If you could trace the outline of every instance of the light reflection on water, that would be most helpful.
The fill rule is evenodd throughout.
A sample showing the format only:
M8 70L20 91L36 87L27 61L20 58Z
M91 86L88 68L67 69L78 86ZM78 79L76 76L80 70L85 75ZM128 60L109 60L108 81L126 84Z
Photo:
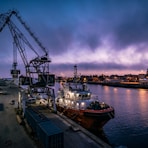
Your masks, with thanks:
M115 118L109 121L104 127L104 131L107 138L111 144L116 145L124 145L128 147L129 148L147 148L148 146L148 139L147 141L148 133L148 90L142 89L140 89L118 88L105 86L95 85L89 85L90 89L95 93L101 98L101 100L109 104L115 108Z
M115 118L110 120L104 127L103 129L106 136L110 144L114 146L122 146L120 145L126 146L129 148L148 148L148 138L147 140L148 134L148 90L144 89L136 89L111 87L98 85L89 85L90 90L97 95L98 95L99 99L114 107L115 111ZM56 84L56 90L57 88L58 84L57 86Z

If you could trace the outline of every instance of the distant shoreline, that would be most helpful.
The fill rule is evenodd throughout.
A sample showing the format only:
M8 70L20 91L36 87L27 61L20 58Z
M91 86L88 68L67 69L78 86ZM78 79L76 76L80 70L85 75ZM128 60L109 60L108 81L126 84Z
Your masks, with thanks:
M131 88L144 89L148 89L148 84L142 84L138 82L133 83L135 82L128 82L124 83L120 82L86 82L89 84L93 84L105 86L120 87L127 88Z

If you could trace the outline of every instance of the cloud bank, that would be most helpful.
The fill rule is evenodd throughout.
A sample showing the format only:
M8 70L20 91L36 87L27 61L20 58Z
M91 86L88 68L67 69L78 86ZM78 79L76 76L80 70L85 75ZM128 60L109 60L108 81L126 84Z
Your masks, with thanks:
M94 1L88 0L62 0L47 1L49 0L30 1L30 2L14 0L13 2L5 1L0 5L4 6L0 9L1 13L7 12L10 9L14 8L18 10L25 21L35 33L48 50L51 58L52 59L51 70L57 74L71 70L74 64L77 64L81 71L88 73L94 72L99 73L106 71L129 71L129 73L135 71L139 72L143 68L146 72L148 60L148 56L147 52L148 48L148 1L142 0L140 1L136 0L132 1L124 0L92 0ZM9 56L3 51L7 50L10 55L12 46L12 39L10 36L9 31L5 29L0 35L1 52L5 60Z

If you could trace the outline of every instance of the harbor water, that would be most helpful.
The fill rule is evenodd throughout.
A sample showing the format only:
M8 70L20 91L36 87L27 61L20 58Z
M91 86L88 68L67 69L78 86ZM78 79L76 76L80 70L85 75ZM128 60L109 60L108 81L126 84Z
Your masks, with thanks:
M115 118L111 120L105 125L103 130L106 137L110 144L111 144L115 147L121 147L121 146L129 148L148 148L148 90L146 89L137 89L127 88L113 87L97 85L89 85L89 87L92 91L94 93L98 95L101 101L103 101L109 104L114 107L115 111Z
M104 127L103 130L104 135L109 143L114 147L138 148L148 148L148 90L146 89L137 89L127 88L113 87L97 85L89 84L91 85L88 85L91 91L99 97L100 101L104 101L106 103L114 107L115 111L115 118L110 120ZM56 86L56 90L58 86L58 84L57 83Z

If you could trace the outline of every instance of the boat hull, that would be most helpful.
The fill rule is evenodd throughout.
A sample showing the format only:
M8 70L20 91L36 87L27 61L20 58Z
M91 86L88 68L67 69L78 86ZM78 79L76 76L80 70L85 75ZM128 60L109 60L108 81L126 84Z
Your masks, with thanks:
M57 105L57 110L61 113L62 113L66 116L74 121L83 127L91 131L101 130L104 125L112 118L114 118L114 110L113 108L109 108L104 110L97 111L93 110L79 110L71 108L65 108L62 106Z

